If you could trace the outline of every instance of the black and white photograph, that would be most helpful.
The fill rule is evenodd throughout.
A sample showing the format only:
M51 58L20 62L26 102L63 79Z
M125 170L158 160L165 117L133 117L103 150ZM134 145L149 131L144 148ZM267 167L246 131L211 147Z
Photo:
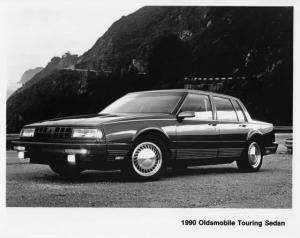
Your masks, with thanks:
M300 224L296 214L299 196L296 167L297 153L293 139L297 137L296 118L296 50L295 29L297 6L294 1L265 1L261 4L254 1L244 5L238 2L214 1L210 2L154 1L59 1L16 0L1 2L2 44L4 54L1 68L3 87L3 141L2 165L3 207L5 214L1 216L0 237L61 237L94 236L92 231L103 230L102 237L162 237L167 235L196 237L228 231L226 236L297 237L296 227ZM23 221L19 232L12 229ZM49 232L47 228L51 221L55 222ZM81 225L90 228L80 230Z

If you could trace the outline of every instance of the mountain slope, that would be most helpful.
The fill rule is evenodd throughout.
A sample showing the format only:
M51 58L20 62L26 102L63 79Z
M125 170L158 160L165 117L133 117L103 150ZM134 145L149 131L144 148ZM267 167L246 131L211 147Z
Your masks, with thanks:
M179 35L193 31L197 32L202 30L206 23L205 19L208 8L202 7L144 7L134 13L122 18L114 23L103 36L99 38L92 48L81 56L80 57L76 66L78 68L101 69L115 69L130 63L133 58L146 60L151 52L151 46L153 45L153 41L157 40L163 35L174 34Z
M60 57L53 57L50 62L46 65L46 67L32 77L32 79L30 79L26 85L27 86L33 85L35 83L49 75L56 70L61 69L74 67L74 66L78 59L78 55L73 55L68 52Z
M100 37L91 49L79 57L76 67L78 68L111 70L128 66L133 59L140 59L148 64L155 47L164 36L174 35L187 44L190 51L192 70L188 69L190 73L205 74L231 74L236 71L241 74L250 73L259 73L266 68L268 63L272 64L275 58L290 57L291 51L293 14L291 8L267 7L258 8L253 7L145 7L128 16L123 17L112 25L104 35ZM254 69L251 65L259 61L266 61Z

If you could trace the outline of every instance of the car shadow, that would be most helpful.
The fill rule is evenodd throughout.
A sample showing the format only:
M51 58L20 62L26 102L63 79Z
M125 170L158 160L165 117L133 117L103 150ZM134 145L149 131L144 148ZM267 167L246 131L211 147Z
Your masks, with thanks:
M141 183L126 177L119 171L106 171L88 170L83 172L80 176L72 179L60 177L59 175L52 173L53 174L48 173L43 176L38 178L38 180L46 182L63 183L72 183L76 184L81 183L95 183L99 182L122 183ZM164 181L172 178L183 177L199 176L203 175L226 174L238 174L236 173L245 174L239 171L237 167L191 167L180 171L173 171L172 169L168 169L164 175L159 181ZM266 169L261 169L260 172L264 171ZM37 177L31 179L37 180ZM143 183L149 183L148 181Z
M190 167L180 171L170 171L163 177L169 178L176 177L180 177L199 176L204 175L231 174L253 174L253 172L244 172L240 171L237 167L209 167L199 166L197 167ZM261 168L258 172L254 172L257 173L267 171L267 169L265 169Z
M86 171L85 171L77 177L73 178L68 178L62 177L57 174L54 173L45 175L41 178L43 181L59 183L72 183L76 184L80 183L84 183L111 182L119 183L126 182L134 182L127 178L126 179L120 171L100 171L88 170Z
M211 174L209 175L217 174L236 173L240 173L240 172L237 168L231 167L191 167L183 170L177 171L169 171L166 175L166 177L170 177L189 176L200 175L204 175Z

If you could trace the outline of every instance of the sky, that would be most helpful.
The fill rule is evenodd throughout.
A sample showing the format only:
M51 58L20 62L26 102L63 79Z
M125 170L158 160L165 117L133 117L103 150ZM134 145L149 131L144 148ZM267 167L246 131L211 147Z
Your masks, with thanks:
M141 7L143 2L133 1L129 4L124 1L116 1L113 0L109 1L35 1L15 1L7 2L6 8L4 13L5 29L4 39L6 62L6 74L8 87L16 87L16 82L18 82L25 71L31 68L40 67L44 67L50 60L53 56L60 56L69 51L73 54L81 55L86 51L91 48L96 41L109 27L115 21L135 11Z

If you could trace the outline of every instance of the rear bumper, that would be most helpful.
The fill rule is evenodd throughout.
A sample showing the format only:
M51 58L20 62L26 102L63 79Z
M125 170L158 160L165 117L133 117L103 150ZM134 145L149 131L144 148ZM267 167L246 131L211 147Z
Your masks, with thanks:
M278 144L274 142L270 145L265 146L265 155L272 154L276 153L278 146Z
M102 143L60 143L38 142L34 142L22 141L18 140L12 142L14 150L24 153L24 158L30 158L30 163L47 164L65 162L67 162L68 155L75 155L76 159L76 163L84 167L95 168L103 167L107 164L113 164L110 162L115 162L119 163L122 159L123 160L128 152L129 145L123 144L109 144L109 145Z

